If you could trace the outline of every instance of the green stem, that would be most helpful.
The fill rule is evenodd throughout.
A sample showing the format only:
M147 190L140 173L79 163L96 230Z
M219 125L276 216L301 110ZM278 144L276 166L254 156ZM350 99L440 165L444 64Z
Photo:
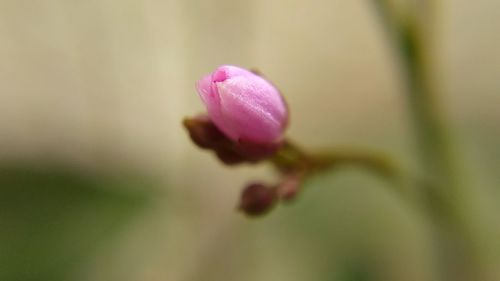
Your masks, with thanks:
M271 161L276 167L284 173L288 173L292 171L300 171L305 170L307 174L312 174L337 167L346 166L358 166L374 172L391 181L399 181L403 176L402 171L394 161L385 155L379 153L358 148L340 148L336 150L331 150L313 153L309 153L305 151L289 141L286 141L282 148L278 152Z
M302 180L327 170L332 170L342 167L359 167L375 174L386 180L396 194L400 196L404 201L410 205L417 207L418 203L418 195L412 183L417 182L422 186L430 184L427 180L404 169L393 159L382 153L359 148L348 148L344 147L333 150L323 151L310 154L289 141L285 141L284 146L269 160L286 178L294 175Z
M421 187L430 196L424 197L433 219L438 222L437 226L452 236L446 235L439 240L440 245L449 244L454 239L459 238L450 247L456 253L462 253L461 257L453 255L447 259L445 263L451 262L451 268L456 268L460 273L462 278L473 280L486 280L482 262L485 258L485 249L478 246L483 238L480 233L484 230L474 222L478 219L471 216L471 210L474 209L472 195L467 186L461 163L452 141L439 99L439 87L437 81L436 64L437 58L435 36L435 24L437 7L442 1L423 1L426 19L418 18L414 13L413 17L397 21L391 10L387 0L375 0L387 29L391 33L395 50L401 60L401 69L405 76L408 93L407 98L413 123L418 148L417 152L420 157L420 166L425 175L433 180L432 184ZM459 266L461 263L468 267Z
M436 76L434 64L435 46L433 34L435 27L431 19L435 18L433 14L427 14L428 18L425 27L415 16L399 20L395 19L394 12L386 0L375 0L383 21L391 34L395 49L401 61L401 70L405 79L408 93L407 98L414 129L417 146L417 153L419 157L419 165L425 176L433 180L431 193L439 198L440 203L446 205L441 209L447 214L440 214L447 216L456 216L460 208L457 199L462 197L462 186L458 171L458 163L439 100L437 84L434 80ZM435 12L435 7L427 7L429 13Z

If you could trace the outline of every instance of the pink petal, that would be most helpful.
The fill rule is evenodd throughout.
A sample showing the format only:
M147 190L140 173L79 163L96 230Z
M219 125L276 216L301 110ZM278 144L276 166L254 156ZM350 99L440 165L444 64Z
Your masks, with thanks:
M258 142L270 142L275 141L282 135L282 125L285 115L286 110L279 95L275 89L270 89L269 84L261 78L257 77L252 78L240 76L222 82L216 83L219 93L222 117L226 120L226 126L230 127L234 135L239 139L243 139Z

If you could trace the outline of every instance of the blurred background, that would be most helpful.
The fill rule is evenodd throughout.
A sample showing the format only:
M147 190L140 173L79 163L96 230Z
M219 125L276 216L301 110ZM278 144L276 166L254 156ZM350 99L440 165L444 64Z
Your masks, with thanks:
M250 219L235 210L241 188L251 180L276 178L268 165L225 167L211 153L195 148L181 125L182 118L205 111L193 87L196 80L223 63L258 69L282 90L291 108L291 124L287 135L311 149L348 145L377 149L391 154L411 170L417 164L404 87L394 54L371 1L314 0L310 1L271 0L246 1L142 0L0 0L0 280L190 281L249 280L437 280L436 246L426 219L393 193L384 181L362 170L346 169L312 179L306 190L292 205L280 206L264 218ZM500 2L495 0L443 0L438 15L438 67L442 102L474 193L483 208L474 213L479 221L494 223L492 235L499 238L500 168L500 36ZM500 280L500 237L484 267L491 280ZM419 6L419 1L393 1L400 17Z

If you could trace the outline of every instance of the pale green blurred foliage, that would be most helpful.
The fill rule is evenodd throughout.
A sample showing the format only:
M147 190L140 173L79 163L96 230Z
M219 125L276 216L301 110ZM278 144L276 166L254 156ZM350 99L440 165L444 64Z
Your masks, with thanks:
M97 186L112 203L101 205L104 214L95 218L98 226L112 219L118 207L129 206L128 186L132 185L138 199L151 198L132 208L118 234L102 231L113 238L106 246L90 243L96 248L74 253L72 249L37 254L31 261L54 260L53 267L67 255L74 255L78 261L68 278L66 270L50 280L143 281L170 280L242 280L435 280L435 250L443 245L433 245L427 220L401 201L383 182L367 172L348 169L315 178L296 202L279 208L264 218L250 220L234 210L240 189L248 180L274 177L268 166L228 168L223 166L210 154L194 147L181 127L182 117L204 111L192 85L198 78L222 63L258 68L282 90L290 105L292 117L289 135L307 147L358 145L380 149L401 160L407 169L414 169L416 160L402 82L390 47L369 1L315 0L311 1L157 0L133 1L105 0L80 1L76 0L0 0L0 163L4 168L13 163L26 165L20 170L43 170L50 163L106 180ZM500 2L495 0L442 1L439 29L439 80L443 89L442 101L469 174L473 196L481 208L470 214L477 217L477 223L499 223L500 141L500 110L500 39L497 35L500 24ZM7 256L0 266L0 275L17 280L44 280L42 275L28 277L45 265L9 265ZM486 268L493 280L500 280L499 243L485 246L493 252ZM409 9L419 8L419 1L401 1L397 6L403 19ZM0 218L16 218L18 207L0 208ZM8 241L25 228L12 226L1 229ZM29 238L44 244L46 233L34 226ZM142 179L125 184L112 182L109 192L108 177L128 179L131 175ZM75 224L75 231L86 237L69 237L86 245L88 234ZM487 235L498 235L499 225L493 225ZM83 188L70 180L66 188ZM72 216L61 225L71 227ZM31 223L20 216L20 226ZM3 194L12 194L1 185ZM14 279L16 268L22 268Z

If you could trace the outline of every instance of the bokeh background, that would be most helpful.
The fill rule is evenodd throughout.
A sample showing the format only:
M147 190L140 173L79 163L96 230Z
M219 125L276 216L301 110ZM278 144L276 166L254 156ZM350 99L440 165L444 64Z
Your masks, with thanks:
M257 68L281 88L291 108L291 125L287 135L310 149L348 145L379 149L399 159L407 169L415 169L417 159L403 85L397 62L371 1L316 0L308 1L271 0L246 1L142 0L0 0L0 280L190 281L249 280L436 280L436 247L426 220L396 196L384 181L361 169L342 169L313 179L297 201L258 219L250 219L235 210L241 188L252 179L275 179L269 165L225 167L209 153L195 148L181 125L181 119L204 111L194 88L195 81L222 63ZM495 0L443 0L438 15L438 69L442 104L474 193L483 208L477 211L478 220L493 223L498 243L490 247L499 250L500 118L500 2ZM485 267L492 280L500 280L500 257L496 254ZM419 1L393 1L401 17L419 7Z

